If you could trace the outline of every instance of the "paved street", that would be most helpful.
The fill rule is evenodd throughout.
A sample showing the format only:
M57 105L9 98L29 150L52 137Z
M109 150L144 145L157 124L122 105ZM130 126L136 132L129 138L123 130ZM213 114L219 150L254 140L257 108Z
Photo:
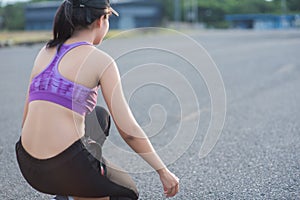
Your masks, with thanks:
M108 39L99 47L115 58L121 73L125 95L134 114L162 158L168 165L170 170L180 178L180 193L172 199L185 200L212 199L300 199L300 58L300 31L195 31L185 31L189 38L179 33L167 31L156 33L139 31L132 33L125 33L119 37ZM24 180L17 165L13 146L19 137L26 89L31 68L35 56L43 45L11 47L0 49L0 95L1 113L0 120L0 199L9 200L19 199L26 200L50 199L52 197L35 191ZM130 172L140 192L140 200L155 200L164 199L159 176L143 163L139 157L135 157L113 127L104 148L104 155L111 160ZM202 158L199 157L199 151L209 128L212 112L212 105L221 109L210 100L223 93L219 83L223 83L226 94L226 113L225 124L219 137L212 137L209 144L216 144L209 154ZM216 72L215 64L223 79L219 80L205 76L207 74ZM222 121L222 111L214 110L216 118ZM104 105L101 94L97 104ZM222 103L221 95L218 100ZM200 48L197 43L205 48Z

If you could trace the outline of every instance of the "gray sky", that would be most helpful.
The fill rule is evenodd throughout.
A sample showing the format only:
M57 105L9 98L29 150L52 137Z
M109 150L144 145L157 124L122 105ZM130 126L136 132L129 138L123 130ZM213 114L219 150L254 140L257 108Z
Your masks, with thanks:
M2 6L10 3L21 2L25 2L29 0L0 0L0 3Z

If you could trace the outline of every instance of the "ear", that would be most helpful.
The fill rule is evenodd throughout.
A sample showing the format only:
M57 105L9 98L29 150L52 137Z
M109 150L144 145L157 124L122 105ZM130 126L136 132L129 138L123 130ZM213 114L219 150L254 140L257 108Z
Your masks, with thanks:
M102 15L100 18L100 20L104 22L107 18L107 15Z
M99 27L101 27L103 22L105 21L106 17L107 16L103 15L99 18L98 17L96 24L97 22L97 27L101 28Z
M101 19L102 18L98 18L96 21L96 23L95 23L97 28L100 28L102 24Z

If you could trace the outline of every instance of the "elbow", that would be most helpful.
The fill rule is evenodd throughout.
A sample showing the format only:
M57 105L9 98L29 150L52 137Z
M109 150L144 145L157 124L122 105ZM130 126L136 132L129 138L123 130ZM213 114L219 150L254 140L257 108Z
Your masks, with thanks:
M135 137L131 136L133 135L124 134L126 135L122 135L122 137L126 142L133 141L134 141Z
M122 138L126 141L132 141L136 139L137 138L142 138L140 137L144 138L145 137L141 128L139 127L141 126L136 125L132 125L132 126L121 128L123 127L118 127L118 130Z

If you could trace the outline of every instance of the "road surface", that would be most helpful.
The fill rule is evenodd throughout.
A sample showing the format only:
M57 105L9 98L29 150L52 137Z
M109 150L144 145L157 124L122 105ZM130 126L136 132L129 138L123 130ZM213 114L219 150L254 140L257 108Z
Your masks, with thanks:
M111 38L98 47L115 57L121 73L126 96L137 120L145 130L155 148L165 150L161 156L167 163L169 167L180 179L180 193L172 199L184 200L215 199L300 199L300 59L300 31L194 31L185 32L195 42L203 46L214 62L209 63L206 54L191 44L187 44L185 35L163 31L159 33L144 32L123 37ZM14 145L19 137L24 101L30 72L34 58L42 44L30 46L19 46L0 49L0 83L1 104L0 127L0 199L13 199L32 200L49 199L53 196L38 193L26 183L17 166L14 149ZM156 173L144 167L142 161L132 155L113 127L103 154L130 172L140 191L140 199L147 200L163 199L161 183ZM199 65L212 66L215 62L221 75L226 95L226 114L225 123L220 135L216 140L216 144L206 157L200 159L199 151L208 129L211 116L211 96L208 88L213 86L205 84L205 79L188 60L199 56ZM168 146L176 137L183 134L187 141L182 140ZM184 50L184 55L176 55L175 50ZM98 104L104 105L100 95ZM191 98L184 98L192 94Z

